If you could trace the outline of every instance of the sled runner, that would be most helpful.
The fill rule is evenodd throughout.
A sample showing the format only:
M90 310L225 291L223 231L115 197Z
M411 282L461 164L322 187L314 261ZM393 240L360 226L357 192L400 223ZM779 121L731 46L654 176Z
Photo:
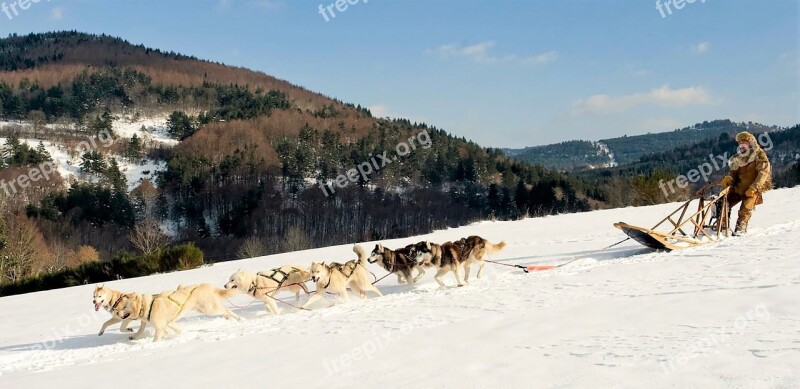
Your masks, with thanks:
M631 225L623 222L615 223L614 226L620 229L631 238L644 245L655 249L669 251L692 247L718 241L730 235L729 223L730 209L727 199L729 188L725 188L715 195L711 194L710 189L718 184L712 184L703 188L696 194L697 198L687 201L653 227L647 228ZM691 204L698 200L696 211L690 214Z

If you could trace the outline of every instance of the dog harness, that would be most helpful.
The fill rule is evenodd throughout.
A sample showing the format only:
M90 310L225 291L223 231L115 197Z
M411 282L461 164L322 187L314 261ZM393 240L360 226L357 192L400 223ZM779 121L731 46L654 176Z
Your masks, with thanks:
M119 298L116 301L110 308L109 311L113 313L117 306L122 300L127 295L121 294Z
M151 298L150 305L146 319L148 321L150 321L150 319L152 311L154 304L155 299L155 295L151 295ZM145 305L142 305L142 308L139 314L140 319L144 313Z
M333 263L328 266L329 273L334 270L338 271L344 275L347 280L352 276L356 269L360 264L360 262L352 260L344 264L337 263ZM322 289L327 289L331 283L332 279L330 274L328 276L328 281L325 286L322 287Z
M284 272L281 268L272 269L269 275L258 273L257 276L263 277L273 281L278 285L274 289L275 291L279 290L288 279L290 275L301 271L293 266L292 270L288 272ZM268 287L258 287L254 281L250 288L248 292L252 293L255 298L258 290L264 289L268 289ZM280 276L280 279L276 278L276 277Z
M342 264L331 264L331 268L338 270L341 273L348 279L352 276L359 264L356 260L352 260Z
M190 291L188 297L181 303L171 297L176 292L172 292L165 298L179 306L179 310L175 317L177 318L181 314L184 307L186 303L191 297L194 292L197 288L197 286ZM147 318L149 322L155 300L159 296L153 295L153 296Z
M383 262L388 272L393 273L410 268L416 266L416 261L411 260L410 256L407 255L398 251L394 251L394 255L388 256L392 258L391 263L386 263L385 260ZM398 257L404 258L409 261L400 262L395 259ZM386 259L387 256L384 252L384 259Z

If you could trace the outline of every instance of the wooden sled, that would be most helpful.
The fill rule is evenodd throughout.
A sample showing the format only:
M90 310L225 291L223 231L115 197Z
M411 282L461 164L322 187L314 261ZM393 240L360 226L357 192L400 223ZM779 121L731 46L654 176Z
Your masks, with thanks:
M644 245L655 249L669 251L693 247L718 241L730 235L729 220L730 207L726 198L730 188L725 188L715 196L709 194L709 189L718 184L712 184L703 188L697 193L697 197L686 202L653 227L649 228L634 226L623 222L615 223L614 226L620 229L631 238ZM699 201L695 212L689 215L691 204L695 201Z

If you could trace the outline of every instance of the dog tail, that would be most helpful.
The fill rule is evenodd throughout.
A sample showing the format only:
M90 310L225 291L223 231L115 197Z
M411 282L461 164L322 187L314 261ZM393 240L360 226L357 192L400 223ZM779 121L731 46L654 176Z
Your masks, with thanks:
M226 289L222 289L216 288L214 291L219 297L227 299L238 294L238 291L235 289L229 289L231 290Z
M496 252L502 250L506 247L506 243L505 241L501 241L500 243L494 244L487 242L487 247L489 252Z
M360 245L356 244L353 248L354 254L355 252L358 256L359 263L363 265L366 264L367 255L366 254L364 250Z

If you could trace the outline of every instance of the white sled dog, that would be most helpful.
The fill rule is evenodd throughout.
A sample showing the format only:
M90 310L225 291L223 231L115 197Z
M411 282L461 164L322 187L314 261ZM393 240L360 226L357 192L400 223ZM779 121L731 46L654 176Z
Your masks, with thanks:
M370 282L370 274L366 267L366 255L362 247L355 245L353 251L359 256L358 260L352 260L343 264L334 262L329 264L321 263L312 263L310 267L311 280L316 283L317 288L315 292L303 306L304 310L312 304L322 298L327 291L337 294L347 302L349 298L347 291L348 286L362 298L366 298L366 292L371 291L379 296L383 296L381 292Z
M305 283L312 277L308 270L298 266L284 266L272 270L256 273L248 272L241 269L232 275L224 286L224 289L233 291L237 293L248 293L258 300L264 303L266 310L274 315L278 315L279 311L274 296L280 292L293 292L297 301L299 301L301 291L310 294Z
M121 322L120 329L121 332L133 332L133 329L127 327L131 321L130 319L123 319L117 315L117 310L124 304L125 294L107 287L102 284L95 287L93 295L93 302L95 311L99 311L101 307L108 311L112 317L103 324L97 336L102 336L108 327Z
M223 315L227 319L242 319L225 307L222 299L230 297L238 292L217 288L210 284L199 284L188 286L179 286L177 290L156 295L143 295L134 293L127 296L124 306L118 314L122 319L140 319L143 324L135 335L131 336L132 340L140 339L144 334L145 323L151 323L155 329L154 342L160 341L166 330L170 329L178 333L182 332L175 322L187 312L193 310L205 314L215 316Z

